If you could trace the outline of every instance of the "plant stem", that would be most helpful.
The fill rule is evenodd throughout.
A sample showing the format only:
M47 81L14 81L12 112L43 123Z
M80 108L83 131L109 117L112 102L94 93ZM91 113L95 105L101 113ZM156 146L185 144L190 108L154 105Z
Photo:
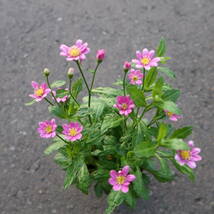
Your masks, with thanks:
M56 99L56 98L53 93L49 80L48 76L46 76L46 80L49 88L50 88L52 97L53 97L58 106L60 106Z
M55 135L62 140L67 144L69 143L58 134Z
M72 98L78 106L80 106L78 102L74 96L72 95L71 90L71 78L69 78L69 93Z
M44 99L51 105L54 106L54 104L45 97Z
M142 89L144 92L144 86L145 74L146 76L145 72L145 68L143 68L143 80Z
M87 89L88 93L88 98L89 96L88 102L88 106L90 109L90 103L91 105L90 101L91 97L91 92L89 88L88 84L86 80L83 72L80 64L79 61L75 61L81 74ZM90 124L92 124L92 120L90 115L88 115L89 120Z
M123 88L124 96L126 96L126 89L125 87L126 83L125 85L126 81L125 83L126 79L127 72L124 72L123 84Z
M100 64L100 62L98 61L94 71L91 84L90 91L92 90L95 78L96 73L98 68Z

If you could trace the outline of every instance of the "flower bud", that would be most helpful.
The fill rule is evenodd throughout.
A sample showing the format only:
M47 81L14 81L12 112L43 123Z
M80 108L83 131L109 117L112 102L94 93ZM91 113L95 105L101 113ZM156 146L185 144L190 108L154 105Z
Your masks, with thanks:
M45 76L49 76L50 72L48 68L45 68L43 71L43 73Z
M98 62L102 62L105 57L105 50L103 49L101 49L97 51L96 57L98 61Z
M67 74L68 78L72 79L71 78L73 77L74 73L74 68L70 67L68 70Z
M125 61L123 67L124 68L124 72L128 72L128 71L131 67L131 63L127 61Z

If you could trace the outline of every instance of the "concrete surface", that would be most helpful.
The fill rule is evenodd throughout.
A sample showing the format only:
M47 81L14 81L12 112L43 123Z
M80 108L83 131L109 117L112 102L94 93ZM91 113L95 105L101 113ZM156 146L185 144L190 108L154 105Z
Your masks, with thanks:
M28 95L32 90L30 84L31 80L42 81L41 70L45 67L50 68L53 73L52 78L63 79L68 65L60 55L58 48L61 43L70 44L77 39L81 38L89 43L92 51L89 59L93 58L97 48L105 48L107 52L107 58L97 78L97 85L107 85L114 81L120 74L123 61L131 59L134 55L136 49L155 47L161 36L165 37L168 43L168 55L172 57L170 67L177 73L177 80L172 83L183 91L179 104L184 113L184 119L179 122L180 125L192 124L194 128L193 140L202 148L203 161L199 165L197 170L198 178L195 183L191 183L185 177L179 176L175 182L166 184L159 184L153 180L151 198L147 201L139 200L135 211L122 206L114 213L129 214L214 214L214 155L213 139L214 125L213 121L214 87L214 0L208 0L85 0L0 0L0 120L0 214L102 214L106 205L105 198L98 199L92 194L85 196L74 188L64 191L62 186L64 174L53 162L51 157L45 157L42 152L49 142L39 138L36 130L38 121L49 117L45 105L35 105L31 107L25 107L24 103L29 101Z

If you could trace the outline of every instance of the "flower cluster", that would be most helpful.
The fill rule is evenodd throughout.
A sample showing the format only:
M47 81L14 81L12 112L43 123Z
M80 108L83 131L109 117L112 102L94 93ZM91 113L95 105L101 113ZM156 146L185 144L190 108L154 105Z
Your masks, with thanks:
M39 101L47 102L49 111L52 119L39 122L37 130L41 138L53 139L53 143L45 151L45 155L56 151L55 161L67 173L63 187L67 188L74 183L82 192L87 193L91 183L95 184L95 191L98 197L103 193L109 194L108 200L109 206L107 213L111 213L115 207L124 201L131 206L137 198L148 195L150 173L158 180L162 182L171 181L175 178L171 170L172 165L190 178L194 177L193 169L196 168L196 163L203 158L199 155L201 149L195 146L191 139L187 144L185 139L191 134L192 128L188 126L180 128L174 128L170 121L176 122L182 118L182 113L176 102L180 93L178 89L174 88L166 82L162 75L174 76L173 71L162 66L162 62L166 62L169 58L164 56L165 52L165 41L161 40L156 51L145 48L140 51L136 51L136 57L129 61L125 61L121 68L123 77L114 84L122 88L100 87L94 88L94 84L99 67L106 57L106 51L102 49L96 51L94 69L85 69L92 75L91 79L85 77L84 61L90 51L88 43L78 40L72 46L60 45L60 54L70 63L74 63L78 70L81 78L76 80L76 68L70 67L67 71L67 81L59 80L50 83L49 77L51 73L48 69L44 69L45 83L40 84L32 80L33 94L28 95L34 99L25 105L30 105ZM84 84L88 94L80 101L79 95L83 88ZM168 71L161 73L164 69Z

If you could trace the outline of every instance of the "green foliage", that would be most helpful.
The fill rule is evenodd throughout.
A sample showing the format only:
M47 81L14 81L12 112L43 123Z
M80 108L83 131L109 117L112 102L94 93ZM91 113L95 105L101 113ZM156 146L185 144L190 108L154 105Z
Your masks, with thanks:
M139 107L146 106L146 103L144 93L139 88L138 89L136 85L128 85L127 87L127 91L130 96L138 108Z
M47 101L52 100L48 109L51 115L61 120L57 120L56 136L51 144L45 149L44 154L47 155L54 154L54 161L61 169L65 171L64 188L66 189L75 184L79 190L86 194L92 184L95 192L98 198L104 194L108 194L108 207L104 214L111 214L117 206L124 202L130 207L134 207L138 198L148 199L149 195L149 179L151 175L160 182L171 182L175 177L174 168L194 181L195 177L193 170L186 165L181 166L174 158L176 153L180 150L190 150L189 146L183 139L187 138L192 132L192 127L188 126L178 128L174 128L174 124L168 121L166 115L165 110L181 116L181 112L176 103L180 95L180 90L174 88L166 82L170 79L168 77L175 79L175 73L167 67L160 66L165 63L171 58L165 56L166 48L166 42L162 38L156 50L156 56L160 58L159 66L145 71L142 85L131 85L127 79L127 73L124 73L124 79L119 79L114 83L114 87L100 87L94 88L91 79L85 77L85 72L83 68L83 64L76 62L83 78L76 79L68 82L70 91L58 88L65 85L66 81L61 80L55 81L51 84L51 88L57 91L55 97L60 98L66 96L70 97L64 102L56 103L52 98L50 100L51 92ZM121 191L114 191L108 182L111 170L119 171L127 164L130 168L129 174L135 175L136 179L130 183L128 194ZM71 122L79 122L83 127L81 139L74 141L65 140L62 124L67 124ZM117 101L117 96L123 96L128 94L136 106L128 116L122 115L114 105ZM93 79L98 70L99 63L95 69L87 69ZM80 95L84 86L88 93L84 97ZM34 104L35 99L25 104L27 106ZM127 105L121 105L121 109L127 110ZM132 63L132 68L136 68L135 63Z
M66 82L62 80L56 80L58 81L54 81L51 85L51 88L57 88L61 87L66 84Z

